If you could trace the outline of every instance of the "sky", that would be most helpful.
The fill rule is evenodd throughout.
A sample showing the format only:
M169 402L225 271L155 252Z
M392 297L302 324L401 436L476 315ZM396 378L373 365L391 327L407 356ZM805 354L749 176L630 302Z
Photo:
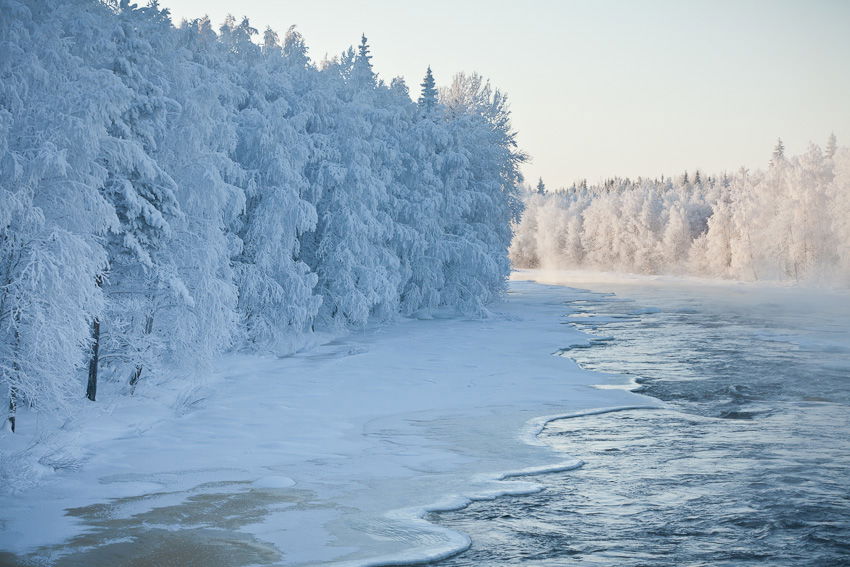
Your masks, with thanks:
M403 75L415 96L427 65L431 65L438 85L449 83L456 71L479 72L508 94L520 146L531 158L523 170L530 183L542 177L549 188L567 186L584 177L592 182L615 176L626 177L672 175L697 169L710 173L765 166L780 136L789 154L805 151L811 141L823 146L832 131L841 145L850 145L850 0L529 0L421 0L414 2L394 0L302 0L298 2L263 0L160 0L160 6L170 8L174 21L208 15L218 25L228 13L247 17L260 31L269 26L283 35L290 25L298 25L316 62L339 53L367 34L376 71L386 80Z

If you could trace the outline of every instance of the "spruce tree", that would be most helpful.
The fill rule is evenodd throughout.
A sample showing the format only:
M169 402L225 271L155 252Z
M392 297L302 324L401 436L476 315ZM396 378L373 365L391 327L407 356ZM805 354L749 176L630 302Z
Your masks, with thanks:
M420 107L424 112L429 113L436 107L437 101L437 91L432 71L430 66L428 66L424 79L420 86L422 87L420 98L417 100Z
M354 59L351 74L352 83L356 88L374 87L376 82L376 76L372 68L370 50L365 34L361 36L361 41L357 49L357 53Z
M834 132L829 135L826 150L826 157L830 159L834 157L837 150L837 141Z
M777 143L774 148L772 156L772 160L770 161L770 165L773 166L784 160L784 152L785 148L781 138L777 138Z

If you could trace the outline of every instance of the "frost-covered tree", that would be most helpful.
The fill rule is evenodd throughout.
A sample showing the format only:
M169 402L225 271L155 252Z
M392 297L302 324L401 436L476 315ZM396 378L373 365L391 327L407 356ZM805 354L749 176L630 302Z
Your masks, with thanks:
M393 222L388 212L389 201L388 184L391 178L385 162L392 157L391 150L384 141L387 114L377 108L376 77L371 65L368 45L364 35L349 74L344 65L338 66L339 74L328 73L326 87L334 97L330 103L337 118L332 122L325 122L322 132L331 160L318 172L322 195L316 206L318 214L317 237L313 265L318 275L317 291L324 297L319 313L320 324L337 328L348 325L361 326L373 315L381 316L396 310L398 299L398 262L388 243L392 234Z
M834 157L837 150L837 140L835 134L831 133L828 139L825 151L826 157L831 160Z
M350 74L350 81L354 88L361 90L375 86L376 75L373 69L371 61L370 47L367 38L364 33L361 37L361 41L357 49L357 54L352 63Z
M537 184L536 189L537 193L541 195L545 195L546 191L546 188L544 183L542 179L542 177L540 177Z
M84 366L89 348L90 326L104 310L103 296L95 281L106 268L106 254L99 237L118 224L114 210L98 190L106 183L107 173L97 160L102 142L106 137L104 115L108 113L112 99L124 94L119 82L103 71L79 65L79 59L70 51L64 26L77 18L82 26L103 16L106 8L82 2L53 7L43 3L22 4L14 0L3 0L0 10L4 15L0 22L0 73L4 78L0 83L0 281L0 387L5 387L9 402L9 428L16 428L16 411L21 404L38 407L63 406L82 392L77 373Z
M436 83L430 66L427 66L426 74L421 85L421 93L418 102L419 105L422 110L427 113L431 112L436 108L438 100L438 91L436 87Z
M283 346L289 336L302 334L310 325L321 300L313 294L316 276L305 263L298 259L301 234L316 228L316 213L313 205L303 198L308 189L304 172L308 158L309 138L301 126L306 118L293 87L295 80L273 37L267 32L264 55L245 59L246 48L233 49L234 81L244 88L245 98L240 105L234 158L248 174L245 208L234 227L242 243L242 250L235 260L238 275L239 311L244 320L248 340L254 343Z
M654 273L692 273L706 276L745 279L772 279L798 281L825 277L838 282L850 282L843 251L847 249L848 200L841 187L846 187L843 150L836 147L832 161L815 145L804 154L790 157L778 151L767 170L751 172L743 168L735 175L710 176L692 184L684 175L678 180L609 180L600 185L588 187L578 184L568 190L526 196L526 210L517 228L510 255L516 267L576 267Z
M128 94L116 101L107 129L109 136L102 142L100 160L107 172L107 179L102 191L117 213L119 223L108 239L109 268L102 281L108 309L95 328L95 351L108 358L108 366L117 374L126 374L131 388L141 379L144 368L151 368L161 357L169 330L156 324L157 313L164 305L173 301L189 301L188 294L170 255L170 242L173 236L172 222L181 215L176 195L178 185L161 166L156 154L165 132L168 114L180 106L166 95L168 78L166 66L169 62L160 60L167 45L171 28L168 16L153 6L139 9L125 1L113 21L111 49L101 52L102 62L128 90ZM94 399L97 360L91 360L90 399ZM104 333L103 348L99 348L100 333Z
M441 102L446 106L449 119L450 145L444 154L443 179L446 198L445 220L451 258L446 267L446 291L449 303L475 310L504 290L506 276L510 267L504 254L512 238L511 223L517 220L522 209L517 187L522 180L518 167L527 157L517 149L516 135L511 126L507 97L479 75L459 73L455 76L452 84L441 92Z
M773 150L772 157L770 164L772 166L777 165L785 159L785 148L781 138L778 138Z
M302 35L297 31L296 26L292 25L287 31L284 38L283 51L283 55L293 68L303 69L310 64L310 60L308 56L308 49Z
M187 56L173 61L168 82L169 96L178 101L181 110L172 115L157 154L160 163L178 185L177 196L182 215L172 222L174 235L170 242L170 253L178 273L188 292L189 301L172 301L161 306L157 319L169 333L165 361L193 371L205 369L212 356L231 346L242 335L236 312L238 291L233 258L241 248L239 240L230 230L245 207L245 187L248 175L233 159L237 143L236 104L243 92L218 67L225 59L221 45L207 17L182 24L172 50Z
M232 348L286 352L300 346L312 331L342 332L400 314L426 314L440 307L478 312L504 289L512 221L520 211L518 166L524 156L517 150L505 97L477 75L460 76L440 100L429 68L418 105L400 77L387 86L373 69L368 41L317 67L310 61L304 39L293 27L281 38L272 28L260 35L247 19L228 17L218 29L207 17L184 22L177 28L156 1L141 7L126 0L71 0L56 5L45 0L0 0L0 287L0 395L9 401L8 427L20 427L21 408L71 407L86 394L90 400L205 372L216 356Z

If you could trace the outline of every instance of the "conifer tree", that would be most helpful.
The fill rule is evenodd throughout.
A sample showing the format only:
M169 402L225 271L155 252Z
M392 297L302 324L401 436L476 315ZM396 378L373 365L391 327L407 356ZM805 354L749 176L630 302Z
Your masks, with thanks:
M370 50L365 33L361 37L361 41L357 49L357 53L353 61L353 65L351 71L351 79L355 87L362 89L375 87L376 77L372 67Z
M826 148L826 157L830 159L834 158L835 154L837 150L837 140L835 135L833 131L829 136Z
M785 148L781 138L778 138L772 154L772 158L769 165L773 166L777 165L785 159Z
M437 104L437 100L438 92L435 85L435 80L430 66L427 66L426 74L421 85L421 94L418 100L418 103L420 107L426 114L432 112L435 108Z

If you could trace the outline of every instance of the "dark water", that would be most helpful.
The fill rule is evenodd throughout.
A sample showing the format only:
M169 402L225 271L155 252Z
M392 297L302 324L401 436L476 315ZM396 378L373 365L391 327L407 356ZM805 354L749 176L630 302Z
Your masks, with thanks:
M438 564L442 567L494 565L717 566L841 566L850 565L850 318L847 305L826 301L801 305L782 295L763 302L744 301L714 302L710 308L688 294L645 295L640 303L607 297L570 304L575 313L566 321L601 338L587 348L568 348L561 352L590 370L631 375L643 386L641 392L668 402L664 409L632 410L558 421L548 427L542 437L559 449L587 462L577 471L537 477L547 487L539 494L475 504L462 511L435 515L432 520L469 534L474 541L471 550ZM655 299L661 309L646 309L643 303Z

